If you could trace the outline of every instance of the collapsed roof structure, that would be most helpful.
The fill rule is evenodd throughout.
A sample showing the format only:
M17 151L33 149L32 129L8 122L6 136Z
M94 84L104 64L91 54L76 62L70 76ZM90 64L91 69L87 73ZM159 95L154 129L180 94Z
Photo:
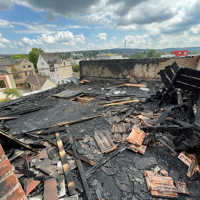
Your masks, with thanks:
M174 64L160 72L162 81L142 81L138 83L126 83L115 80L110 81L93 82L86 80L81 80L79 85L71 83L40 93L14 100L0 105L0 118L1 122L0 135L1 144L9 160L15 168L13 172L19 181L12 185L6 184L9 179L7 172L3 172L2 162L6 157L0 159L0 184L5 187L0 187L0 198L7 199L12 194L18 195L18 199L62 199L115 200L164 199L192 199L196 200L200 198L199 186L200 182L200 138L198 126L199 112L198 88L190 89L197 86L200 77L199 72L189 69L189 74ZM17 189L20 183L25 193L20 193ZM197 80L191 84L186 80ZM185 82L188 88L183 87Z

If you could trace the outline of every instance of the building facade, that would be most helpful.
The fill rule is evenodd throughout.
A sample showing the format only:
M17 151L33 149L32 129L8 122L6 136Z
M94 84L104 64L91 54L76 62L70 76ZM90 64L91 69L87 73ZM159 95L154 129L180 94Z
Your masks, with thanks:
M28 76L32 74L33 76L35 73L35 71L33 63L32 63L26 59L4 59L0 60L0 70L3 67L7 69L5 70L9 73L7 74L12 74L17 88L21 88L25 87L26 83L26 80Z
M0 101L6 100L7 97L5 93L4 95L4 91L9 88L16 88L16 85L12 74L8 74L8 73L5 68L1 67L0 70Z
M62 59L58 53L44 53L40 54L38 59L37 66L38 72L40 75L48 77L51 81L58 85L58 84L62 84L66 82L67 78L71 77L73 75L72 66L70 60L68 60Z

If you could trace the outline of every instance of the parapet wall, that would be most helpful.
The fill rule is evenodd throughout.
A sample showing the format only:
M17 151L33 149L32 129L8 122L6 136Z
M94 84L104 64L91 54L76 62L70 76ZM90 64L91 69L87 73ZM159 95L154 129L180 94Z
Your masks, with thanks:
M159 77L158 72L162 69L176 61L179 66L184 67L196 69L198 66L200 56L190 56L192 57L171 58L167 58L145 59L128 59L106 60L101 60L85 61L81 61L80 64L80 78L83 79L121 79L133 81L133 80L142 79L158 79Z

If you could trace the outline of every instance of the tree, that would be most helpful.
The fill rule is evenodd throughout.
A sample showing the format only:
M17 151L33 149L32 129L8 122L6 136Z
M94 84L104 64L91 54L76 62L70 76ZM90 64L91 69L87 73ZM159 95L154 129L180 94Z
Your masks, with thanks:
M64 53L62 56L61 54L62 59L69 59L71 56L71 52L68 52Z
M72 68L73 72L79 72L80 70L80 66L78 65L73 65Z
M149 58L156 57L160 57L161 55L161 53L156 51L155 49L152 49L148 51L147 56Z
M6 95L6 99L15 98L20 97L21 96L19 91L15 88L9 88L5 89L3 93Z
M17 59L26 58L28 57L23 54L18 54L16 55L12 55L11 58L13 59Z
M129 58L134 59L143 59L147 56L143 53L142 52L135 54L129 56Z
M140 52L141 53L137 53L136 56L137 59L143 59L147 56L146 55Z
M29 61L33 63L36 71L37 73L37 62L40 54L44 52L43 51L41 48L31 48L33 49L29 52L28 57Z

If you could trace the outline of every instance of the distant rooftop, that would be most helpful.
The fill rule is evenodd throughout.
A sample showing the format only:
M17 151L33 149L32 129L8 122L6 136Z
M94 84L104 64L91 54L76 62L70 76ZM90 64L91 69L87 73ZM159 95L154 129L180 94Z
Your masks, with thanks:
M60 64L62 60L59 54L57 53L42 53L41 55L43 58L49 65Z
M20 63L25 59L17 59L5 58L1 58L0 61L0 66L10 66L15 65Z

